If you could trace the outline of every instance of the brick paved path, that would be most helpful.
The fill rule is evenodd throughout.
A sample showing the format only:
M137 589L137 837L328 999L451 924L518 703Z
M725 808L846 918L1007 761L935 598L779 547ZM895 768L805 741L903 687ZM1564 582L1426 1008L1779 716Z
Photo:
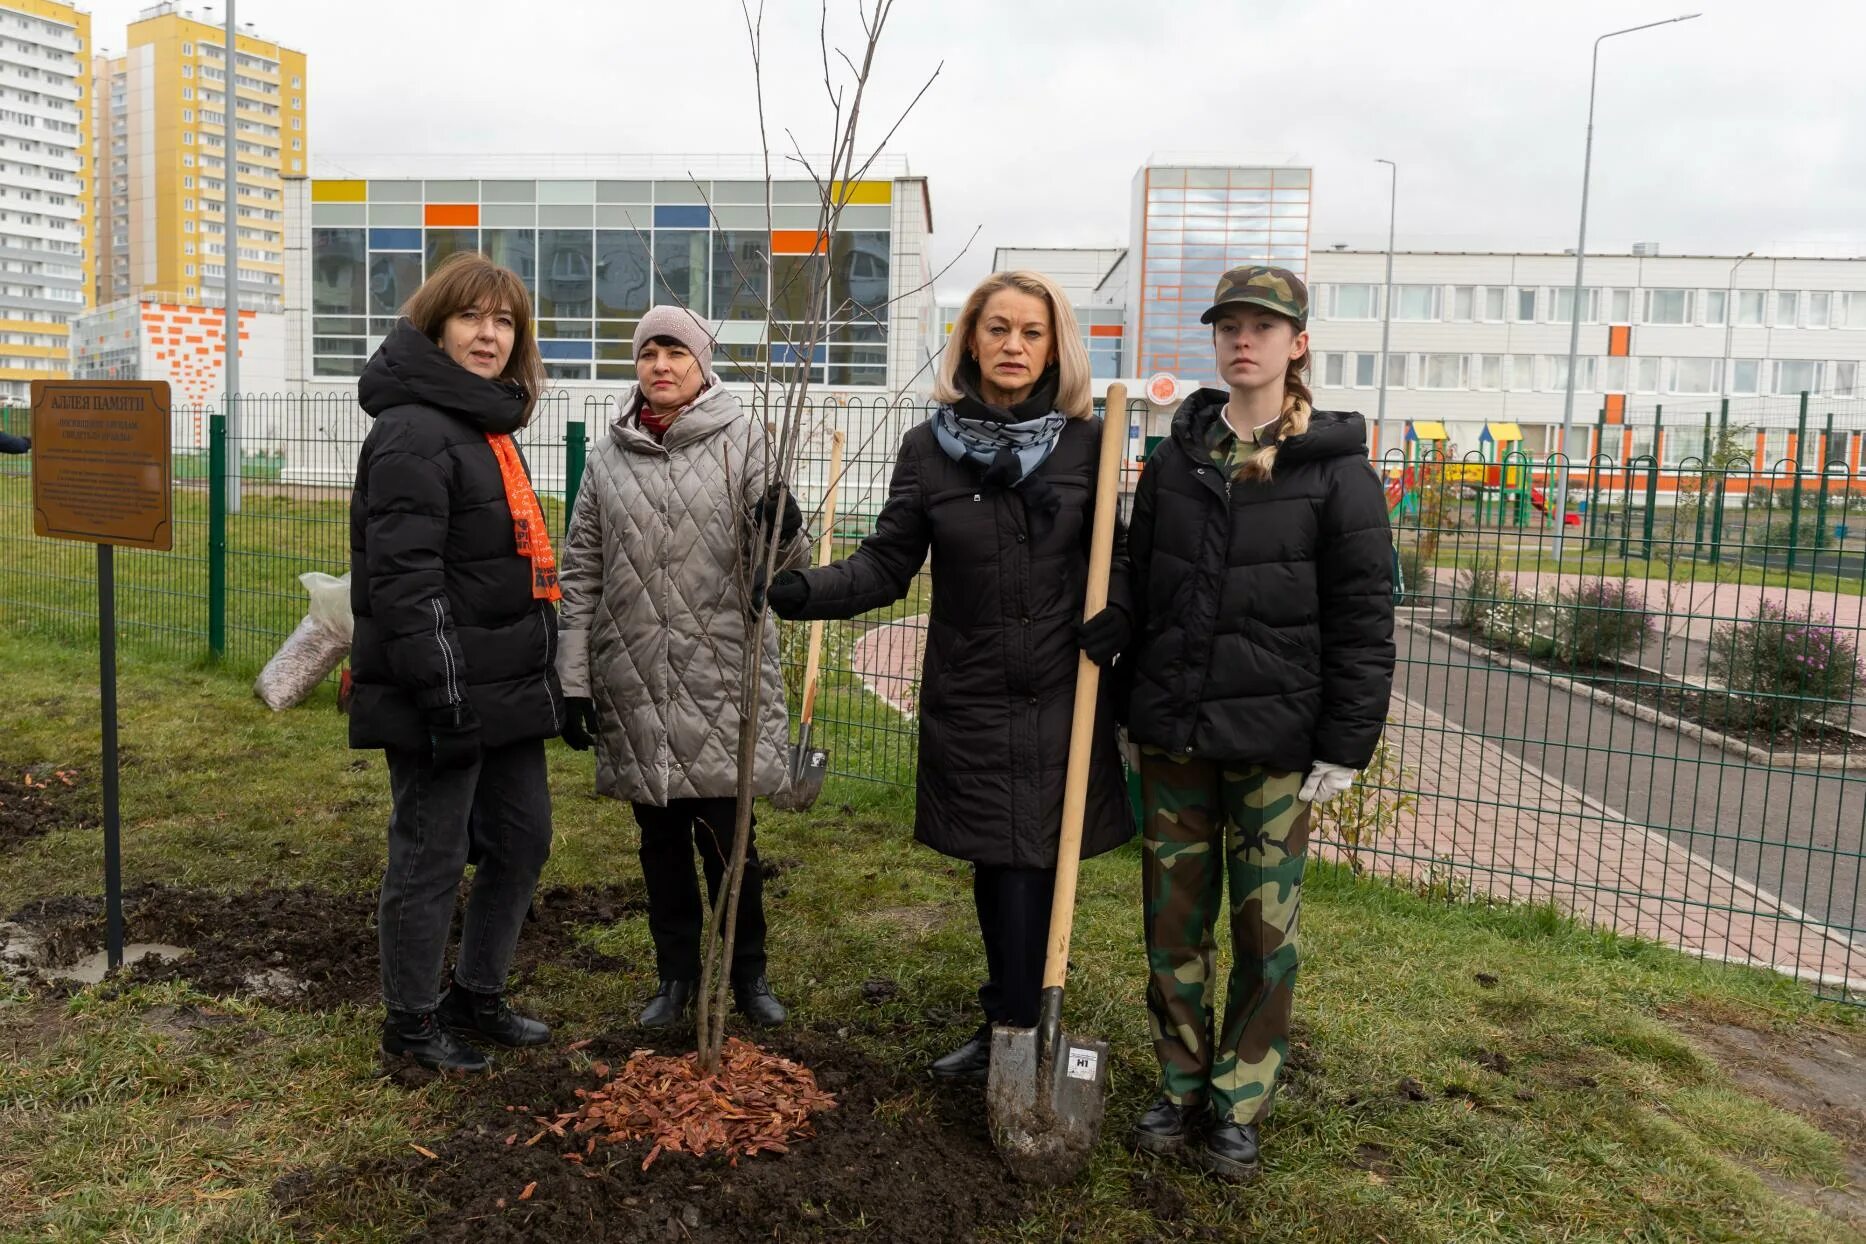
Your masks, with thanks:
M1403 772L1401 788L1417 795L1418 807L1401 828L1362 857L1371 871L1414 880L1431 880L1502 900L1553 902L1586 922L1669 944L1694 954L1775 969L1798 977L1866 991L1866 948L1659 833L1636 823L1423 706L1396 697L1386 738ZM911 715L925 634L924 617L871 628L855 644L853 665L872 691ZM1322 854L1340 859L1339 849L1323 846Z

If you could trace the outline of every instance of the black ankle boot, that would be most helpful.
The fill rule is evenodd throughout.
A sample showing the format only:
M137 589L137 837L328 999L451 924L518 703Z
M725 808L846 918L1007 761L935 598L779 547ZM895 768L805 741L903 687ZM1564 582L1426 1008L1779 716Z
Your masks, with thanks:
M734 982L733 990L736 1009L754 1024L764 1027L774 1027L783 1024L788 1016L787 1010L773 994L764 975L760 974L747 982Z
M929 1071L936 1078L944 1080L982 1083L988 1079L992 1038L991 1025L987 1023L979 1027L965 1043L930 1064Z
M460 1041L439 1023L434 1012L408 1012L390 1011L382 1026L381 1049L386 1057L407 1059L427 1069L443 1072L481 1073L490 1070L490 1062L484 1054Z
M679 1023L686 1018L697 994L697 982L692 980L674 980L662 979L658 989L639 1016L638 1023L646 1028L667 1028Z
M1134 1142L1137 1149L1158 1155L1173 1155L1184 1151L1196 1121L1204 1109L1202 1104L1177 1105L1163 1094L1135 1125Z
M1259 1130L1257 1125L1220 1122L1213 1127L1197 1160L1199 1166L1208 1173L1231 1182L1246 1182L1255 1178L1259 1170Z
M481 1038L509 1048L546 1044L550 1036L550 1029L541 1022L518 1014L509 1007L503 994L487 994L467 989L454 980L442 997L436 1014L439 1022L447 1029L460 1036Z

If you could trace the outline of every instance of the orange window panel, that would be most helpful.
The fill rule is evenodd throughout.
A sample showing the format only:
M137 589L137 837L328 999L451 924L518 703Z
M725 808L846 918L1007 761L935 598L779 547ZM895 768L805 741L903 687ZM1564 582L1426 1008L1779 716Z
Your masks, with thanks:
M1609 332L1608 355L1612 357L1627 357L1630 353L1631 326L1627 325L1615 325L1610 327Z
M1626 398L1624 394L1608 394L1605 399L1605 422L1611 425L1621 425L1624 421Z
M827 237L812 230L773 230L771 234L771 254L776 255L800 255L825 254L827 250Z
M427 204L424 213L424 223L430 227L476 227L479 223L479 208L477 204Z
M1089 336L1098 338L1103 337L1119 338L1123 332L1123 327L1119 325L1107 324L1109 325L1090 325L1089 330Z

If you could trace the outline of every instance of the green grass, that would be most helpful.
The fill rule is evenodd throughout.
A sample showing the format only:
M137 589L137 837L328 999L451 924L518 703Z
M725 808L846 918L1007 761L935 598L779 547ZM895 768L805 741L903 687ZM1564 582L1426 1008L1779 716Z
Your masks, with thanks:
M1836 1138L1745 1093L1680 1031L1678 1017L1710 1017L1772 1031L1859 1030L1859 1017L1773 975L1718 966L1575 925L1549 909L1446 905L1317 866L1306 889L1294 1067L1266 1140L1265 1176L1241 1193L1126 1155L1121 1137L1154 1088L1144 1015L1137 848L1131 845L1084 867L1069 1026L1112 1042L1115 1069L1105 1139L1081 1185L1047 1195L1007 1239L1120 1241L1204 1228L1220 1239L1840 1241L1859 1237L1770 1190L1762 1175L1815 1187L1842 1183L1846 1153ZM288 1239L267 1192L287 1172L395 1155L449 1130L457 1101L446 1085L408 1091L373 1078L375 1015L351 1010L316 1015L199 996L173 985L59 1002L0 989L0 1239L181 1241ZM370 890L381 872L387 800L381 757L347 752L327 690L309 705L274 716L225 675L130 657L123 678L125 878L232 888L263 882ZM957 1041L962 1025L928 1026L927 1008L969 1013L981 965L964 867L912 845L905 794L876 784L834 781L813 815L763 814L764 853L798 860L771 904L773 978L803 1024L850 1027L850 1040L881 1059L914 1066ZM0 720L0 764L74 766L94 776L97 741L94 661L70 646L13 641ZM590 757L551 748L557 840L545 883L602 883L635 873L634 830L622 806L591 796ZM546 971L521 1001L567 1017L563 1037L597 1034L652 989L651 948L644 919L589 930L594 945L633 967L617 972ZM0 870L0 913L35 897L97 891L102 865L97 831L61 830L14 851ZM330 1240L396 1239L418 1212L407 1194L386 1178L327 1211ZM1185 1219L1163 1226L1136 1203L1131 1186L1154 1170L1187 1198ZM900 995L876 1009L859 1005L860 982L876 975L899 981ZM169 1022L184 1003L231 1017L221 1026L197 1030ZM1403 1076L1419 1080L1430 1099L1407 1102L1394 1090ZM1478 1064L1479 1052L1504 1055L1507 1074Z

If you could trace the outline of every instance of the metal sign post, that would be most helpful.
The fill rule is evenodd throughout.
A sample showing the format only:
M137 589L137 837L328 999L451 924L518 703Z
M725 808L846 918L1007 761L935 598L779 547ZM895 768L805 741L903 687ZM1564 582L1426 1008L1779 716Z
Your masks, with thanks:
M113 970L123 963L123 934L115 620L114 546L170 551L173 538L170 397L167 382L103 382L33 381L31 394L33 447L32 500L35 533L42 537L95 543L97 553L100 691L102 723L102 777L108 966Z

